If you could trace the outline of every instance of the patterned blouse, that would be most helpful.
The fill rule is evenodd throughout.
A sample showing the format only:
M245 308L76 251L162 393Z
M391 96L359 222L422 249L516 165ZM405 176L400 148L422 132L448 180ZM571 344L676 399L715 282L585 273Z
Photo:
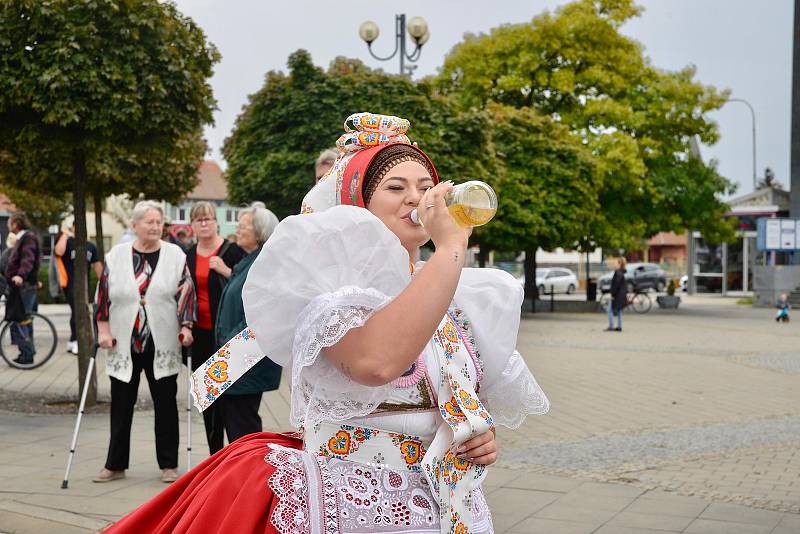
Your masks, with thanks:
M147 290L158 261L160 250L146 253L133 249L132 257L134 274L141 298L138 312L131 337L131 348L133 353L140 353L144 352L150 339L150 334L144 302ZM190 325L196 321L197 311L197 306L195 290L188 267L186 264L175 296L177 304L178 316L181 325ZM98 286L96 321L109 321L110 301L108 287L108 281L109 271L107 262Z

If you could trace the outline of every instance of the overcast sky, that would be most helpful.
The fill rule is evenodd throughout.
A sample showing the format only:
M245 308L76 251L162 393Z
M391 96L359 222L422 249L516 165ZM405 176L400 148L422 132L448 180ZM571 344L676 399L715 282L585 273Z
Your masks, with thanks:
M507 0L491 3L475 0L409 0L402 2L351 0L336 3L320 0L296 0L285 2L258 0L177 0L178 7L198 23L223 55L212 81L219 109L215 115L216 125L205 132L214 158L222 162L220 149L249 95L260 88L268 70L285 70L287 56L299 47L309 50L316 64L326 67L335 56L359 57L372 66L396 73L398 60L382 63L371 58L356 31L363 20L375 20L382 32L372 48L386 56L394 47L394 14L403 12L424 17L429 23L431 37L424 49L415 77L436 73L448 51L462 39L464 32L485 32L501 24L525 22L540 13L567 2L555 0ZM641 42L655 66L673 71L693 63L697 68L697 81L732 90L732 97L744 98L755 108L757 126L757 171L760 178L766 165L771 167L779 180L789 187L789 161L793 4L792 0L639 0L646 12L622 28L623 32ZM745 105L731 102L712 116L720 125L721 139L714 147L703 147L703 158L717 158L721 173L740 184L739 193L752 191L751 118ZM343 117L355 110L342 110Z

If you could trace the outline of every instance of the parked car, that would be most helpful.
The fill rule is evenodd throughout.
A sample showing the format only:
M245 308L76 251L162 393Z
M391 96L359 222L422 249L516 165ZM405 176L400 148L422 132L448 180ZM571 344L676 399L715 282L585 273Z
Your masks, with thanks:
M570 270L565 268L538 268L536 271L536 283L539 295L549 294L552 287L552 292L572 294L578 286L577 276ZM516 279L524 285L526 276L522 275Z
M628 292L638 292L650 289L654 289L658 292L662 292L666 287L667 281L666 274L658 265L651 263L632 263L627 266L627 271L625 276ZM610 291L613 271L602 276L598 282L598 287L602 293L606 293Z

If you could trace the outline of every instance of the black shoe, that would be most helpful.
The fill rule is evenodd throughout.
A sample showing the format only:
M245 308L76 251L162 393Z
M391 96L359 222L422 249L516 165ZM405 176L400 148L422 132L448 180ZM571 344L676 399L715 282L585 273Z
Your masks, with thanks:
M615 330L614 328L608 327L610 328L606 328L604 331L610 332Z
M27 360L23 359L21 356L13 360L16 363L20 365L29 365L33 363L33 360Z
M622 331L622 328L620 327L618 327L614 329L615 331L620 332Z

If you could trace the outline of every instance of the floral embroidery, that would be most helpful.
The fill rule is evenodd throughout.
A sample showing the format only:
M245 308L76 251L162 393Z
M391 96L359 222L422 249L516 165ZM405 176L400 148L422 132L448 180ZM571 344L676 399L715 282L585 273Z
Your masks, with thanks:
M225 344L191 374L191 393L198 408L204 410L210 405L241 376L259 362L264 356L255 344L255 335L249 327L240 332ZM233 361L238 367L230 367Z
M444 326L442 332L445 338L452 343L458 343L459 340L457 331L455 325L451 321L447 321Z
M477 401L467 392L462 389L459 393L459 397L461 401L461 405L465 408L471 410L476 410L479 406Z
M348 192L351 200L352 205L357 205L358 186L360 178L360 174L357 170L352 176Z
M460 337L472 359L477 372L477 380L476 391L478 391L483 374L483 361L476 344L471 322L462 309L455 307L450 309L449 314L458 330Z
M209 378L215 382L221 383L226 381L228 377L227 368L228 370L228 365L226 361L219 360L215 362L211 365L206 373Z
M340 429L320 447L319 452L321 456L343 459L355 452L359 449L359 445L379 434L380 432L373 429L348 425L342 425Z

